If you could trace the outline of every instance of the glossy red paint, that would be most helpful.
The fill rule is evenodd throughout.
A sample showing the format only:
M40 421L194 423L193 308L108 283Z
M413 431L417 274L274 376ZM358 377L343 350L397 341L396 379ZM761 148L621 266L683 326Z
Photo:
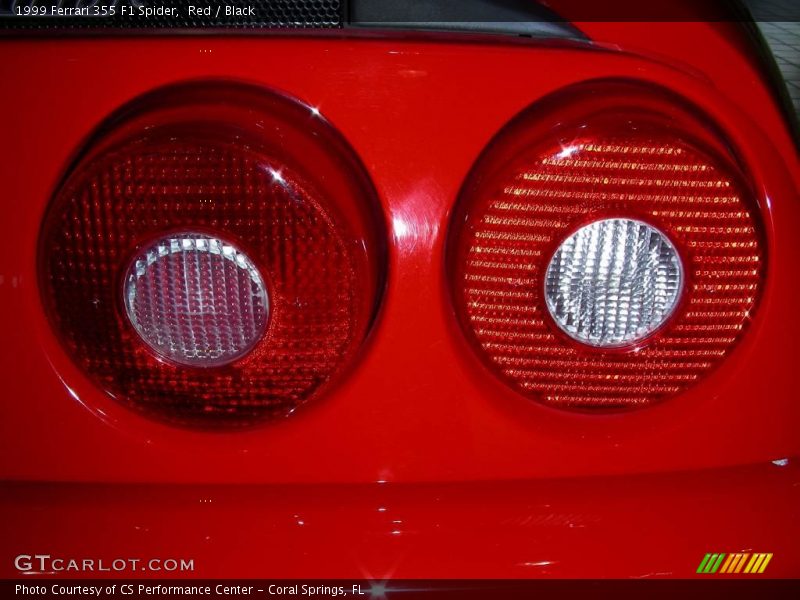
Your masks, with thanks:
M602 42L594 46L387 38L219 36L4 40L0 78L13 92L0 97L0 111L6 116L0 150L3 214L0 230L0 325L5 359L0 365L5 400L0 408L1 479L31 481L224 484L315 484L311 486L224 488L4 485L4 539L45 543L58 552L138 547L155 552L208 547L208 574L308 576L530 576L543 573L540 562L560 561L551 573L565 576L687 574L710 547L756 548L797 557L797 470L770 471L773 465L679 476L667 472L760 463L800 454L800 405L796 400L796 340L800 339L800 320L796 311L800 172L796 150L767 88L721 26L695 23L642 24L586 25ZM100 391L74 366L45 320L37 284L36 247L42 215L75 152L105 117L133 98L167 83L221 77L283 91L317 109L341 132L364 163L379 195L390 238L387 292L376 323L356 365L330 394L282 421L242 433L196 433L152 422L118 405ZM664 87L682 96L722 132L750 179L761 208L770 259L761 304L739 346L715 372L678 397L641 411L610 415L577 414L541 406L507 388L482 366L458 327L449 298L443 251L448 221L461 185L484 146L517 114L548 95L575 83L622 78ZM394 537L377 508L393 499L418 520L419 536ZM597 505L601 525L573 535L568 514L590 515ZM291 518L306 509L326 524L309 538ZM741 502L709 522L709 505L733 498ZM240 563L223 556L233 543L252 553ZM341 551L356 531L366 540L353 556ZM662 542L664 553L645 558L640 545ZM213 508L187 510L210 490ZM776 568L775 574L797 574L797 560ZM270 552L271 571L264 562L264 545L295 551ZM97 533L85 533L88 519L98 519ZM746 511L756 503L765 508L753 518ZM577 477L572 483L549 480L556 477ZM609 475L657 474L632 479ZM5 556L20 551L3 543ZM550 530L547 514L561 524Z
M8 523L2 533L15 542L0 560L0 577L19 577L12 562L18 554L48 553L51 557L102 558L107 566L116 558L194 559L193 572L146 572L145 577L362 578L383 581L390 578L663 577L696 577L697 566L707 552L773 552L765 577L797 577L797 536L800 530L796 507L800 504L800 468L771 465L653 476L437 485L431 484L256 486L45 484L11 484L0 490L0 509ZM121 573L94 573L89 576L132 577L144 574L129 571ZM61 577L87 576L72 571L55 574ZM42 577L28 575L28 583L42 583Z

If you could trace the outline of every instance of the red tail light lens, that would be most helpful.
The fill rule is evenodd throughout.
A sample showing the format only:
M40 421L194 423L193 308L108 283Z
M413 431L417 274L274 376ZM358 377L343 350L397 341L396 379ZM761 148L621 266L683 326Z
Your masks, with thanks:
M514 388L551 406L578 408L615 408L647 405L681 392L705 375L731 351L753 315L765 269L765 252L757 206L732 156L709 128L673 98L633 86L609 84L585 95L577 89L520 117L500 135L478 162L462 192L449 245L449 259L457 311L467 335L488 365Z
M51 319L73 359L107 392L125 405L170 422L201 427L241 426L290 412L328 385L350 360L365 337L377 307L385 264L382 229L374 192L364 170L342 138L313 109L276 94L244 86L218 83L198 83L161 90L126 108L101 130L70 172L51 204L42 230L40 256L43 297Z

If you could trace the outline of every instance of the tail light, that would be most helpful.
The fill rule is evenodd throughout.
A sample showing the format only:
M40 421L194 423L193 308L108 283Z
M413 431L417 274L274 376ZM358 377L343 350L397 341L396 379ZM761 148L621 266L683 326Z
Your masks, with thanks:
M765 252L758 208L734 157L711 126L678 100L659 91L626 84L608 84L585 91L574 89L525 113L502 132L479 159L462 191L449 241L448 258L456 309L466 334L488 366L512 387L548 405L575 408L617 408L647 405L681 392L712 370L733 349L753 315L765 270Z
M46 215L40 243L41 288L48 313L70 355L96 383L123 404L169 422L205 428L240 426L289 413L327 386L348 365L365 337L378 304L384 269L383 235L374 191L354 153L315 109L280 95L240 85L212 82L188 84L160 90L125 108L100 130L65 178Z

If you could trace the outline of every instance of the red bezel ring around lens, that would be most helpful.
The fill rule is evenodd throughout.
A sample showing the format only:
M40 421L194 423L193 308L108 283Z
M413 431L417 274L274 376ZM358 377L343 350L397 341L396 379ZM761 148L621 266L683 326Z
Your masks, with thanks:
M125 406L169 423L199 428L240 427L288 414L327 387L349 365L365 338L378 308L386 266L384 229L375 192L361 163L341 136L313 108L276 92L241 84L213 81L177 85L155 91L119 110L95 134L66 175L47 211L40 238L40 285L46 312L71 358L100 387ZM225 245L266 289L268 319L260 311L248 334L261 337L242 341L243 355L235 354L235 343L225 364L182 364L153 349L133 326L123 300L129 268L160 243L186 239ZM206 295L195 301L175 292L177 269L166 270L147 285L163 285L163 290L147 288L156 310L166 311L168 303L185 302L190 313L199 305L244 292L231 284L217 262L192 257L191 283ZM202 346L194 331L209 319L182 322L188 312L171 311L164 320L187 340ZM233 301L220 309L222 314L237 307ZM221 285L211 294L201 286ZM143 315L158 324L145 305Z
M766 245L757 202L747 179L721 135L694 108L668 92L633 83L601 82L570 88L534 106L512 122L497 136L474 166L464 186L455 211L448 244L448 268L456 311L466 336L489 368L511 387L549 406L578 409L625 408L649 405L682 392L712 370L733 350L753 316L765 276ZM544 283L546 268L561 244L583 226L606 219L628 219L641 222L662 233L678 252L683 272L682 293L673 311L657 330L632 344L610 348L595 347L572 338L556 324L545 302Z

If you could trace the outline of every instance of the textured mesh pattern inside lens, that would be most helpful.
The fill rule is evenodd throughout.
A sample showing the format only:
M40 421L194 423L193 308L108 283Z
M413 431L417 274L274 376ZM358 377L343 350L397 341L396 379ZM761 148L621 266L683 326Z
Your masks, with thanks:
M179 139L134 141L89 163L73 175L57 197L44 234L44 292L57 329L80 366L119 401L172 422L206 427L236 426L292 411L334 375L360 341L368 317L359 282L372 276L354 232L305 179L266 156L209 136L194 140L185 134ZM127 318L122 293L129 261L137 248L172 231L198 231L228 232L257 263L269 285L269 329L261 336L267 314L266 297L257 292L252 267L241 252L226 260L198 250L199 238L194 241L195 250L174 252L156 258L146 249L138 261L156 260L138 278L133 300L134 318L143 337L168 357L186 356L186 363L207 358L229 359L255 346L232 364L208 368L190 368L157 360ZM217 303L212 311L195 309L206 302Z
M546 404L563 407L622 407L646 405L683 391L721 361L738 340L754 309L764 268L764 257L753 207L743 186L727 165L672 134L660 131L577 135L567 148L559 144L507 162L506 171L474 188L465 200L470 207L459 243L459 303L468 328L485 360L510 384ZM604 351L565 339L550 317L544 292L547 265L558 245L592 215L635 215L666 233L681 253L686 295L666 325L634 352L617 349ZM567 315L566 300L591 296L586 273L572 273L572 286L556 295L556 313ZM567 319L566 328L600 337L601 323ZM623 339L629 325L613 324L614 339Z
M545 296L550 312L558 326L575 339L594 346L607 347L626 345L642 339L662 325L671 313L678 299L681 283L681 268L677 252L665 236L645 223L628 219L607 219L589 224L571 235L559 246L548 267L545 279Z
M250 259L233 245L212 237L184 232L179 236L162 238L143 249L133 261L126 277L125 296L127 313L134 327L145 342L168 359L187 365L212 366L231 362L251 349L263 334L267 318L268 300L264 281Z

